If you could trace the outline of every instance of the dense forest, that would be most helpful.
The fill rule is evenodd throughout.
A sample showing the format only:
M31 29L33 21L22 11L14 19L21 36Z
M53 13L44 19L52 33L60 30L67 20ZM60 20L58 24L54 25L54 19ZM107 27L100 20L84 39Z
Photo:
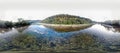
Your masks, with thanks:
M120 26L120 20L109 20L102 23L105 24L112 25L115 26Z
M18 20L18 22L5 21L0 20L0 28L6 28L19 27L26 26L32 24L26 20Z
M47 18L41 21L44 23L55 24L87 24L92 22L90 19L78 16L65 14L57 14L59 15L55 15Z

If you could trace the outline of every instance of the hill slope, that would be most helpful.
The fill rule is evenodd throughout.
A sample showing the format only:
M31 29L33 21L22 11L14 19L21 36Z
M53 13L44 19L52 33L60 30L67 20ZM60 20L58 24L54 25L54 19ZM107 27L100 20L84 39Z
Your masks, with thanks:
M56 24L87 24L93 22L91 20L83 17L71 15L65 14L57 14L59 15L55 15L47 18L43 20L42 19L42 23Z

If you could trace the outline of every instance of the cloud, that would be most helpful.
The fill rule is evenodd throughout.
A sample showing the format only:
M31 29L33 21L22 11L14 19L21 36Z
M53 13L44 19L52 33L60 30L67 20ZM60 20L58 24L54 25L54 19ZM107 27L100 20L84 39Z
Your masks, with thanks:
M19 18L30 19L43 19L50 16L57 14L69 14L81 16L89 18L95 21L103 21L107 20L116 19L120 19L120 18L118 18L120 13L118 12L120 12L119 9L120 9L119 4L120 1L116 0L117 1L113 0L9 0L11 1L7 0L0 0L0 19L5 20L15 21ZM117 9L119 10L116 10Z
M36 19L42 20L50 16L52 16L58 14L68 14L80 16L84 17L89 18L95 21L104 21L108 19L112 19L111 16L111 11L109 10L95 10L81 9L62 9L54 10L44 9L46 10L40 9L39 10L33 9L31 10L27 9L29 10L21 9L23 10L7 10L5 13L5 18L3 18L1 19L8 20L15 21L19 18L28 19L26 20L32 19L30 20L34 19L32 20L38 20Z

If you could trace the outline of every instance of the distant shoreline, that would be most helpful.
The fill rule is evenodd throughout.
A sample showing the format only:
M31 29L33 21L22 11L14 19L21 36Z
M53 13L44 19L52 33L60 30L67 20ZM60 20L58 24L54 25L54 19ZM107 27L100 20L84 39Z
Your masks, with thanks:
M81 27L93 25L94 24L68 24L70 25L66 24L51 24L41 23L37 23L37 24L46 26L57 27Z

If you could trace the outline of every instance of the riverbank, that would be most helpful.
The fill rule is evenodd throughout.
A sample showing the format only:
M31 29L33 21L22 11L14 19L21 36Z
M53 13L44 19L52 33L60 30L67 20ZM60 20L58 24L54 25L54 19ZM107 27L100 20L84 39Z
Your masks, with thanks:
M81 27L93 25L94 24L68 24L70 25L62 24L52 24L40 23L36 23L38 24L46 26L57 27Z
M42 25L48 28L54 29L56 31L61 32L65 32L76 31L84 29L89 27L93 25L94 24L73 24L69 25L61 24L48 24L44 23L40 23L37 25Z

